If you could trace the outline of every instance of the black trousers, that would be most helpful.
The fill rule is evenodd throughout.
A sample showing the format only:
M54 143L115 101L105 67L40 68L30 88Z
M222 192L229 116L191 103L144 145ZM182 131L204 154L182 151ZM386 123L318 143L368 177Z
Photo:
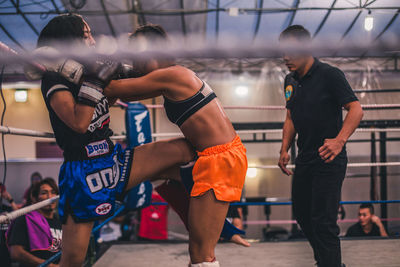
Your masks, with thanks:
M292 185L292 189L293 213L313 249L318 266L325 267L337 267L341 266L341 255L340 240L338 236L340 232L339 226L337 224L339 203L341 196L341 188L346 173L347 159L339 161L335 161L329 164L322 163L322 161L314 164L296 164Z

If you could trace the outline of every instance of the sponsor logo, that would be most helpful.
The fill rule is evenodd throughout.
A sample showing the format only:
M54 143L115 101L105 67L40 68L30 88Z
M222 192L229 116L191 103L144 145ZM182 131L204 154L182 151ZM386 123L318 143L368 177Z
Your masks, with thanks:
M124 181L124 178L121 178L120 173L120 168L121 164L118 160L117 155L113 155L113 160L115 164L111 167L103 169L94 173L92 173L86 176L86 181L88 186L91 193L95 193L105 188L111 189L115 188L120 181Z
M99 215L104 215L108 214L111 210L112 206L110 203L103 203L96 207L95 212Z
M56 229L50 228L50 230L52 237L52 243L49 249L49 251L53 252L57 252L60 250L61 246L62 234L62 230L60 229Z
M127 175L130 170L128 169L129 161L131 153L131 150L126 150L124 155L123 164L119 162L116 161L118 169L119 171L119 167L122 166L122 172L120 178L121 182L124 181L127 176Z
M291 99L293 92L293 87L292 85L288 85L287 87L286 85L285 91L285 95L286 101L289 101Z
M91 193L95 193L105 188L112 189L116 187L119 182L124 180L120 179L120 169L119 167L120 165L118 161L116 156L115 155L113 159L115 163L112 167L104 169L86 176L86 181L88 186Z
M109 110L108 106L108 102L107 98L103 97L97 105L96 104L95 110L93 114L91 123L88 128L89 133L90 132L94 132L97 128L101 129L102 128L110 122Z
M142 132L142 121L147 117L148 113L148 111L147 110L135 116L134 117L135 121L136 129L138 133L137 140L139 144L140 145L141 145L145 143L146 139L144 132Z
M138 200L136 206L136 208L143 207L145 203L146 198L146 194L143 194Z
M98 156L101 155L105 154L109 152L109 146L106 140L102 140L102 141L95 142L88 144L85 148L87 152L87 156L90 157Z

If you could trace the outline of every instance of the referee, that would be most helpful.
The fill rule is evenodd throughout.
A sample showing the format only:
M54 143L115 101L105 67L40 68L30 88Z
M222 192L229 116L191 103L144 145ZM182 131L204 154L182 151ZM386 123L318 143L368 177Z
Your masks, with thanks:
M341 262L341 252L337 219L342 183L345 176L347 161L345 143L358 126L363 116L363 112L359 102L342 71L315 58L308 52L298 52L292 50L284 54L283 59L290 72L285 78L284 85L287 113L283 128L282 146L278 165L285 174L292 175L291 171L285 167L290 159L288 151L296 134L298 134L297 146L299 151L296 159L292 187L293 213L313 249L317 266L328 267L337 267L344 266ZM284 30L279 37L280 43L284 45L289 44L296 47L306 47L311 41L310 33L302 26L294 25ZM344 121L342 115L342 106L348 111Z

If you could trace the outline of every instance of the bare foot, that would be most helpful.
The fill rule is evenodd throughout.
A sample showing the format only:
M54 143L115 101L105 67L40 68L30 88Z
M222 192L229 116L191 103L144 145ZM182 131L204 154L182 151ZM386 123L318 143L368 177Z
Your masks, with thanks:
M250 243L248 242L239 235L238 234L234 234L236 235L233 235L230 241L236 244L241 245L245 247L250 247Z

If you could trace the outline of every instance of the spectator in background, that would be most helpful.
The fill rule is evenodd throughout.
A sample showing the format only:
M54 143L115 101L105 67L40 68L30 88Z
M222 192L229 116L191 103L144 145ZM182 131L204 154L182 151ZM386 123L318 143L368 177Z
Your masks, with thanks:
M374 214L374 208L372 204L361 204L359 210L358 218L359 216L359 222L351 226L348 230L346 234L347 237L357 237L378 236L386 237L388 236L384 227L379 217Z
M31 182L30 186L25 190L23 198L23 202L22 202L21 206L27 206L32 204L31 192L34 185L38 183L42 180L42 176L39 172L36 172L32 173L30 178Z
M344 220L346 216L346 212L344 207L341 203L339 206L338 213L338 220Z
M234 205L230 205L227 214L227 219L237 228L241 230L243 230L243 224L242 209L241 207Z
M5 212L9 212L18 209L18 207L14 201L14 200L11 195L6 189L5 184L4 186L1 182L0 185L0 196L1 198L0 213ZM3 205L5 204L1 201L4 200L5 200L10 204L8 205Z
M18 208L10 194L7 191L5 186L1 183L0 184L0 214L13 211L14 210L18 209ZM0 224L0 266L11 266L11 261L8 249L7 248L5 241L6 240L5 236L5 232L6 232L8 228L8 224ZM5 200L10 204L7 205L2 201Z
M55 217L56 202L35 211L31 212L23 216L17 218L10 227L7 233L7 240L10 252L11 258L22 266L36 266L42 263L60 250L61 246L61 240L62 236L61 223L59 219ZM35 184L32 189L32 197L35 202L39 202L53 197L58 195L58 188L55 182L52 178L46 178ZM48 266L58 266L55 263Z

